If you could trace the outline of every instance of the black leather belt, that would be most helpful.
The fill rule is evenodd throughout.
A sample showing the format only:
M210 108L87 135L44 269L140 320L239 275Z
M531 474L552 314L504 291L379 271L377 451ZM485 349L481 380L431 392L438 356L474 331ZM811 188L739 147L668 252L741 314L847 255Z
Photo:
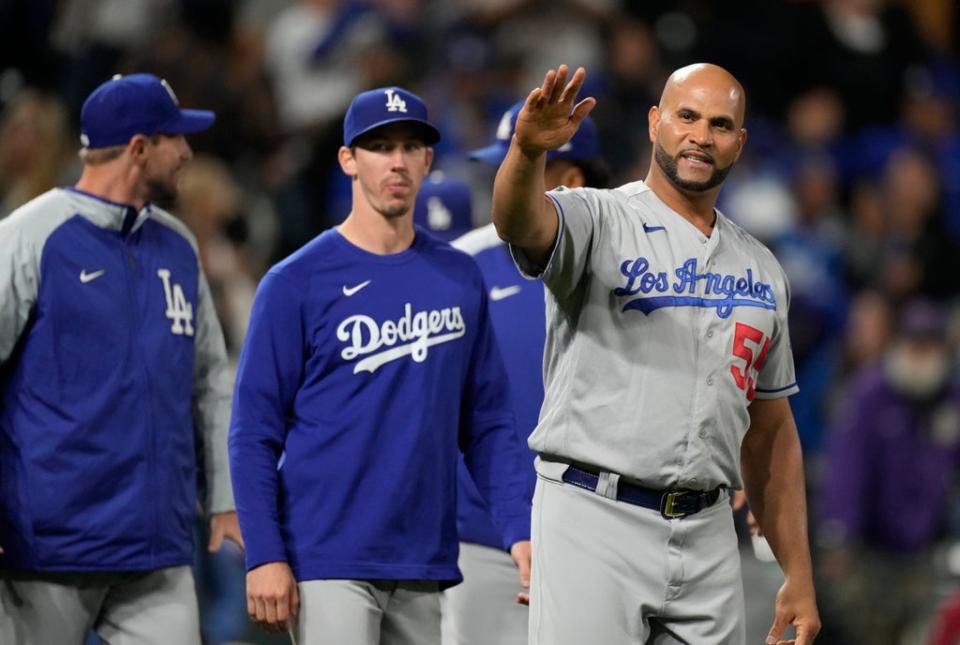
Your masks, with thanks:
M696 491L687 489L665 490L653 490L621 480L617 484L617 500L659 511L665 519L681 519L711 506L719 499L721 487L709 491ZM571 465L565 471L561 477L564 482L595 492L600 478L599 472L593 472Z

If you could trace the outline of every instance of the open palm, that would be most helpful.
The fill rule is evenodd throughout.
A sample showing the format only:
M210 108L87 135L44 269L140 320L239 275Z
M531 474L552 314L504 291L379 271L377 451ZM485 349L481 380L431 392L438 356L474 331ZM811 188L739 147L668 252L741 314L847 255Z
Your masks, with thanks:
M577 69L572 78L567 83L568 69L567 65L562 65L555 71L551 69L546 73L542 86L534 89L528 96L517 118L515 133L517 143L523 152L531 156L561 147L570 140L579 127L581 122L591 112L597 101L591 97L585 98L574 106L574 102L583 83L586 72L582 67Z

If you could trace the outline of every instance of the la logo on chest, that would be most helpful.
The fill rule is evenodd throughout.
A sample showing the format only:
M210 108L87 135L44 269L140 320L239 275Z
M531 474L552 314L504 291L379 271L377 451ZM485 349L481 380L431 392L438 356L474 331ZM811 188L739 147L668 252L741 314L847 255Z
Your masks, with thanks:
M193 316L193 306L187 300L180 284L172 283L170 279L171 273L169 269L162 268L157 270L157 274L163 285L166 307L165 316L172 321L171 332L175 335L194 336L194 330L192 326Z

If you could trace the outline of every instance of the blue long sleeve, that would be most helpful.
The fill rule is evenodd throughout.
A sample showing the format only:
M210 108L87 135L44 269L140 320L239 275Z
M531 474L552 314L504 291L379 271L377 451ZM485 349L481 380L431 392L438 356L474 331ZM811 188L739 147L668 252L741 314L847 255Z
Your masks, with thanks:
M284 447L287 432L286 423L303 373L304 333L301 305L302 292L278 273L270 273L261 282L253 304L250 324L239 361L229 439L231 473L239 520L246 547L247 569L272 561L286 561L287 557L281 533L277 501L279 492L278 466Z

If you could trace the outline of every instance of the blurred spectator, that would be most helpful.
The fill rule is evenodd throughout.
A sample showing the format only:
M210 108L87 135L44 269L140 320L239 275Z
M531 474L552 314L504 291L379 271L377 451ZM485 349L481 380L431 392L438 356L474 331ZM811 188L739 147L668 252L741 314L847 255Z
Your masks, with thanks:
M51 28L50 43L63 59L61 87L70 115L77 114L85 96L94 88L118 71L118 64L126 53L148 49L156 35L176 20L175 0L64 0L58 3L55 21Z
M880 289L881 281L878 275L878 268L881 264L887 229L885 218L883 197L877 181L862 179L854 184L849 200L850 228L843 254L846 266L847 283L854 290L865 288Z
M620 0L496 0L463 0L464 7L472 13L474 21L485 23L489 29L494 49L499 55L518 60L525 73L520 87L531 88L541 84L543 71L564 62L574 69L580 65L592 70L585 92L590 93L592 85L603 73L604 44L598 26L613 16L621 4Z
M955 239L960 239L960 183L955 180L960 174L960 128L958 124L957 100L960 96L960 69L955 62L912 68L907 76L907 90L903 98L900 119L864 129L853 138L846 156L850 173L864 176L880 174L893 155L903 148L913 148L921 151L932 160L944 194L947 218L945 225Z
M247 228L241 205L241 192L224 163L216 158L199 155L181 173L177 213L196 237L201 261L208 280L215 307L223 328L229 355L236 359L246 331L249 313L256 288L256 281L248 264L244 249Z
M851 300L844 339L844 353L839 375L844 380L851 375L863 369L876 364L881 360L889 344L893 331L893 313L889 301L882 295L875 291L864 290L860 292Z
M946 341L946 317L942 310L927 301L912 301L902 308L894 341L878 365L867 367L856 375L842 415L832 433L828 462L829 468L822 489L820 510L823 521L819 536L824 553L819 562L833 609L840 609L851 643L896 644L920 642L933 608L936 570L933 565L933 549L945 535L949 508L947 495L960 463L960 388L953 351Z
M267 33L265 62L273 78L281 121L287 132L298 132L338 120L355 94L370 86L374 79L370 77L371 68L380 49L385 46L387 31L386 20L367 3L351 0L295 0L275 18ZM390 84L397 83L395 69L382 73L391 79Z
M69 143L66 111L61 101L54 96L27 90L18 94L0 116L0 219L31 199L50 189L75 178L67 177Z
M788 44L784 49L783 69L789 71L784 80L791 86L799 90L815 85L823 85L837 91L848 112L847 131L853 131L870 124L892 121L897 117L901 98L904 92L907 70L912 66L922 63L928 51L909 13L898 3L875 0L822 0L814 3L793 3L783 35Z
M796 167L791 183L796 219L792 227L773 241L772 247L789 279L791 287L791 304L789 312L792 346L798 381L804 386L790 401L804 449L808 454L808 464L813 462L812 455L818 451L825 424L825 399L837 367L838 346L842 340L838 334L846 314L848 295L844 280L844 268L842 257L844 231L835 168L828 157L808 157Z
M624 170L613 182L617 185L645 176L650 156L650 144L645 127L624 128L624 124L645 124L650 107L657 103L666 80L661 62L659 47L652 29L646 22L627 15L620 15L609 20L606 25L606 66L608 70L606 82L602 89L603 95L592 115L600 127L600 147L606 152L605 157L613 166Z
M957 294L956 277L960 269L960 247L946 231L939 177L931 161L920 152L912 149L903 149L891 156L884 173L882 195L887 224L885 256L881 271L884 288L896 301L915 293L942 300L953 297Z
M278 150L281 144L279 123L264 60L264 45L258 33L236 27L238 10L233 0L181 0L180 21L174 26L156 33L150 47L134 51L127 58L127 63L137 68L148 68L177 88L180 103L209 105L218 115L218 126L196 137L191 143L196 151L216 154L235 166L237 170L249 175L264 174L264 177L250 177L259 182L268 182L267 169L260 167L261 161Z

